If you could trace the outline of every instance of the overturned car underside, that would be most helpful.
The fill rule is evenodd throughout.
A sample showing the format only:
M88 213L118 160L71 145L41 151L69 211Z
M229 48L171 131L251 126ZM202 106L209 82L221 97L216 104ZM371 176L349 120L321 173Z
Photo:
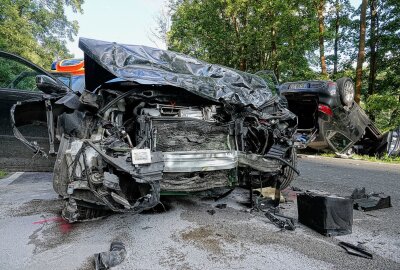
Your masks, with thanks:
M288 186L296 173L296 154L293 144L293 135L297 127L297 119L268 88L263 80L257 76L216 65L212 65L178 53L140 46L123 45L81 38L79 47L85 52L86 80L87 90L81 95L70 92L62 94L48 92L41 101L18 104L12 108L15 135L35 152L46 155L36 143L27 141L18 130L32 111L44 109L38 114L41 121L46 121L49 131L50 149L54 149L54 136L59 140L56 163L54 168L53 183L55 191L67 201L62 216L70 222L98 217L106 211L138 213L156 206L160 201L160 192L195 192L221 187L261 187L272 186L283 188Z

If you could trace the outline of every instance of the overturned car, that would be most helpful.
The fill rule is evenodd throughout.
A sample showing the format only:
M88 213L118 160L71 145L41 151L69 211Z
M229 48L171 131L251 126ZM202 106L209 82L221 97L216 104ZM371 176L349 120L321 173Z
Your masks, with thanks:
M361 154L377 155L387 151L391 143L388 143L388 134L382 134L360 106L354 100L355 91L354 84L350 78L345 77L339 79L335 82L331 81L305 81L289 82L282 84L279 88L280 94L287 99L289 109L298 116L298 127L295 144L300 147L308 147L319 150L329 148L338 153L351 153L354 151Z
M298 172L296 168L296 154L292 138L297 128L297 117L287 109L280 98L272 94L263 80L258 76L211 64L177 53L141 46L126 45L81 38L79 44L84 53L86 91L81 94L72 92L48 76L37 76L37 85L45 94L41 100L18 103L11 110L14 135L36 153L47 155L37 143L26 140L18 128L29 120L47 122L51 154L57 154L53 178L54 190L67 201L62 216L70 222L97 217L106 211L138 213L156 206L160 201L160 192L196 192L220 187L251 186L259 187L274 186L278 188L286 188ZM31 119L30 115L36 115L38 119Z

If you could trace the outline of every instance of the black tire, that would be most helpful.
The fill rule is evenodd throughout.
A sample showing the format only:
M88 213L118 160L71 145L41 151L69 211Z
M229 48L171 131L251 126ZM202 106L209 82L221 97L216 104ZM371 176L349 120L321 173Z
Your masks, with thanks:
M339 94L341 103L345 106L350 107L352 106L354 99L355 93L355 89L353 81L349 78L348 77L344 77L342 78L341 78L336 81L337 87Z
M295 179L297 174L296 173L293 169L288 166L286 166L283 171L283 175L279 179L281 183L280 189L282 190L290 186L291 182ZM292 148L289 154L289 162L295 169L297 166L297 152L295 148Z
M279 176L279 180L281 184L280 189L282 190L288 187L295 178L297 174L296 173L293 169L288 166L284 166L286 167L283 170L283 174ZM276 183L274 179L272 178L266 178L261 180L256 178L251 180L251 188L256 189L258 188L274 186ZM297 164L297 152L295 148L292 148L287 155L288 156L284 159L287 161L294 167L296 168Z

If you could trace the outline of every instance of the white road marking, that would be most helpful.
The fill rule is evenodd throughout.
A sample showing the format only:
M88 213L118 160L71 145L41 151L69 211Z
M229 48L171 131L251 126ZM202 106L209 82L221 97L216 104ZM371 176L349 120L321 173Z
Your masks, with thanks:
M8 177L0 180L0 186L6 186L8 185L18 178L23 174L25 173L23 172L16 172L14 173Z

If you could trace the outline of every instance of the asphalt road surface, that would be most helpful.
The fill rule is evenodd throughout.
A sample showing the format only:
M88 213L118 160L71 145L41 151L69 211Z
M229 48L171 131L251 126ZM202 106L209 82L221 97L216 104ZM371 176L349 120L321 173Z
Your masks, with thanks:
M391 196L393 207L366 213L354 211L353 234L337 237L325 237L298 223L295 231L281 231L268 221L260 212L250 211L246 206L248 192L237 188L231 195L216 202L204 197L192 197L164 198L166 212L151 212L139 215L117 214L99 220L68 225L58 217L62 204L52 189L51 174L41 173L22 173L0 180L0 269L93 269L93 254L108 250L112 240L121 240L127 247L127 258L114 269L290 269L400 269L400 166L359 161L335 159L302 157L298 161L302 174L292 185L302 189L318 189L342 195L349 195L355 187L366 187L367 191L383 192ZM336 244L340 241L345 241L363 246L375 256L372 260L356 257L348 254ZM294 201L281 204L282 212L297 219L297 213L295 192L291 191L287 195L287 199ZM223 210L214 207L216 203L225 203L229 206ZM207 213L211 208L216 211L214 215Z

